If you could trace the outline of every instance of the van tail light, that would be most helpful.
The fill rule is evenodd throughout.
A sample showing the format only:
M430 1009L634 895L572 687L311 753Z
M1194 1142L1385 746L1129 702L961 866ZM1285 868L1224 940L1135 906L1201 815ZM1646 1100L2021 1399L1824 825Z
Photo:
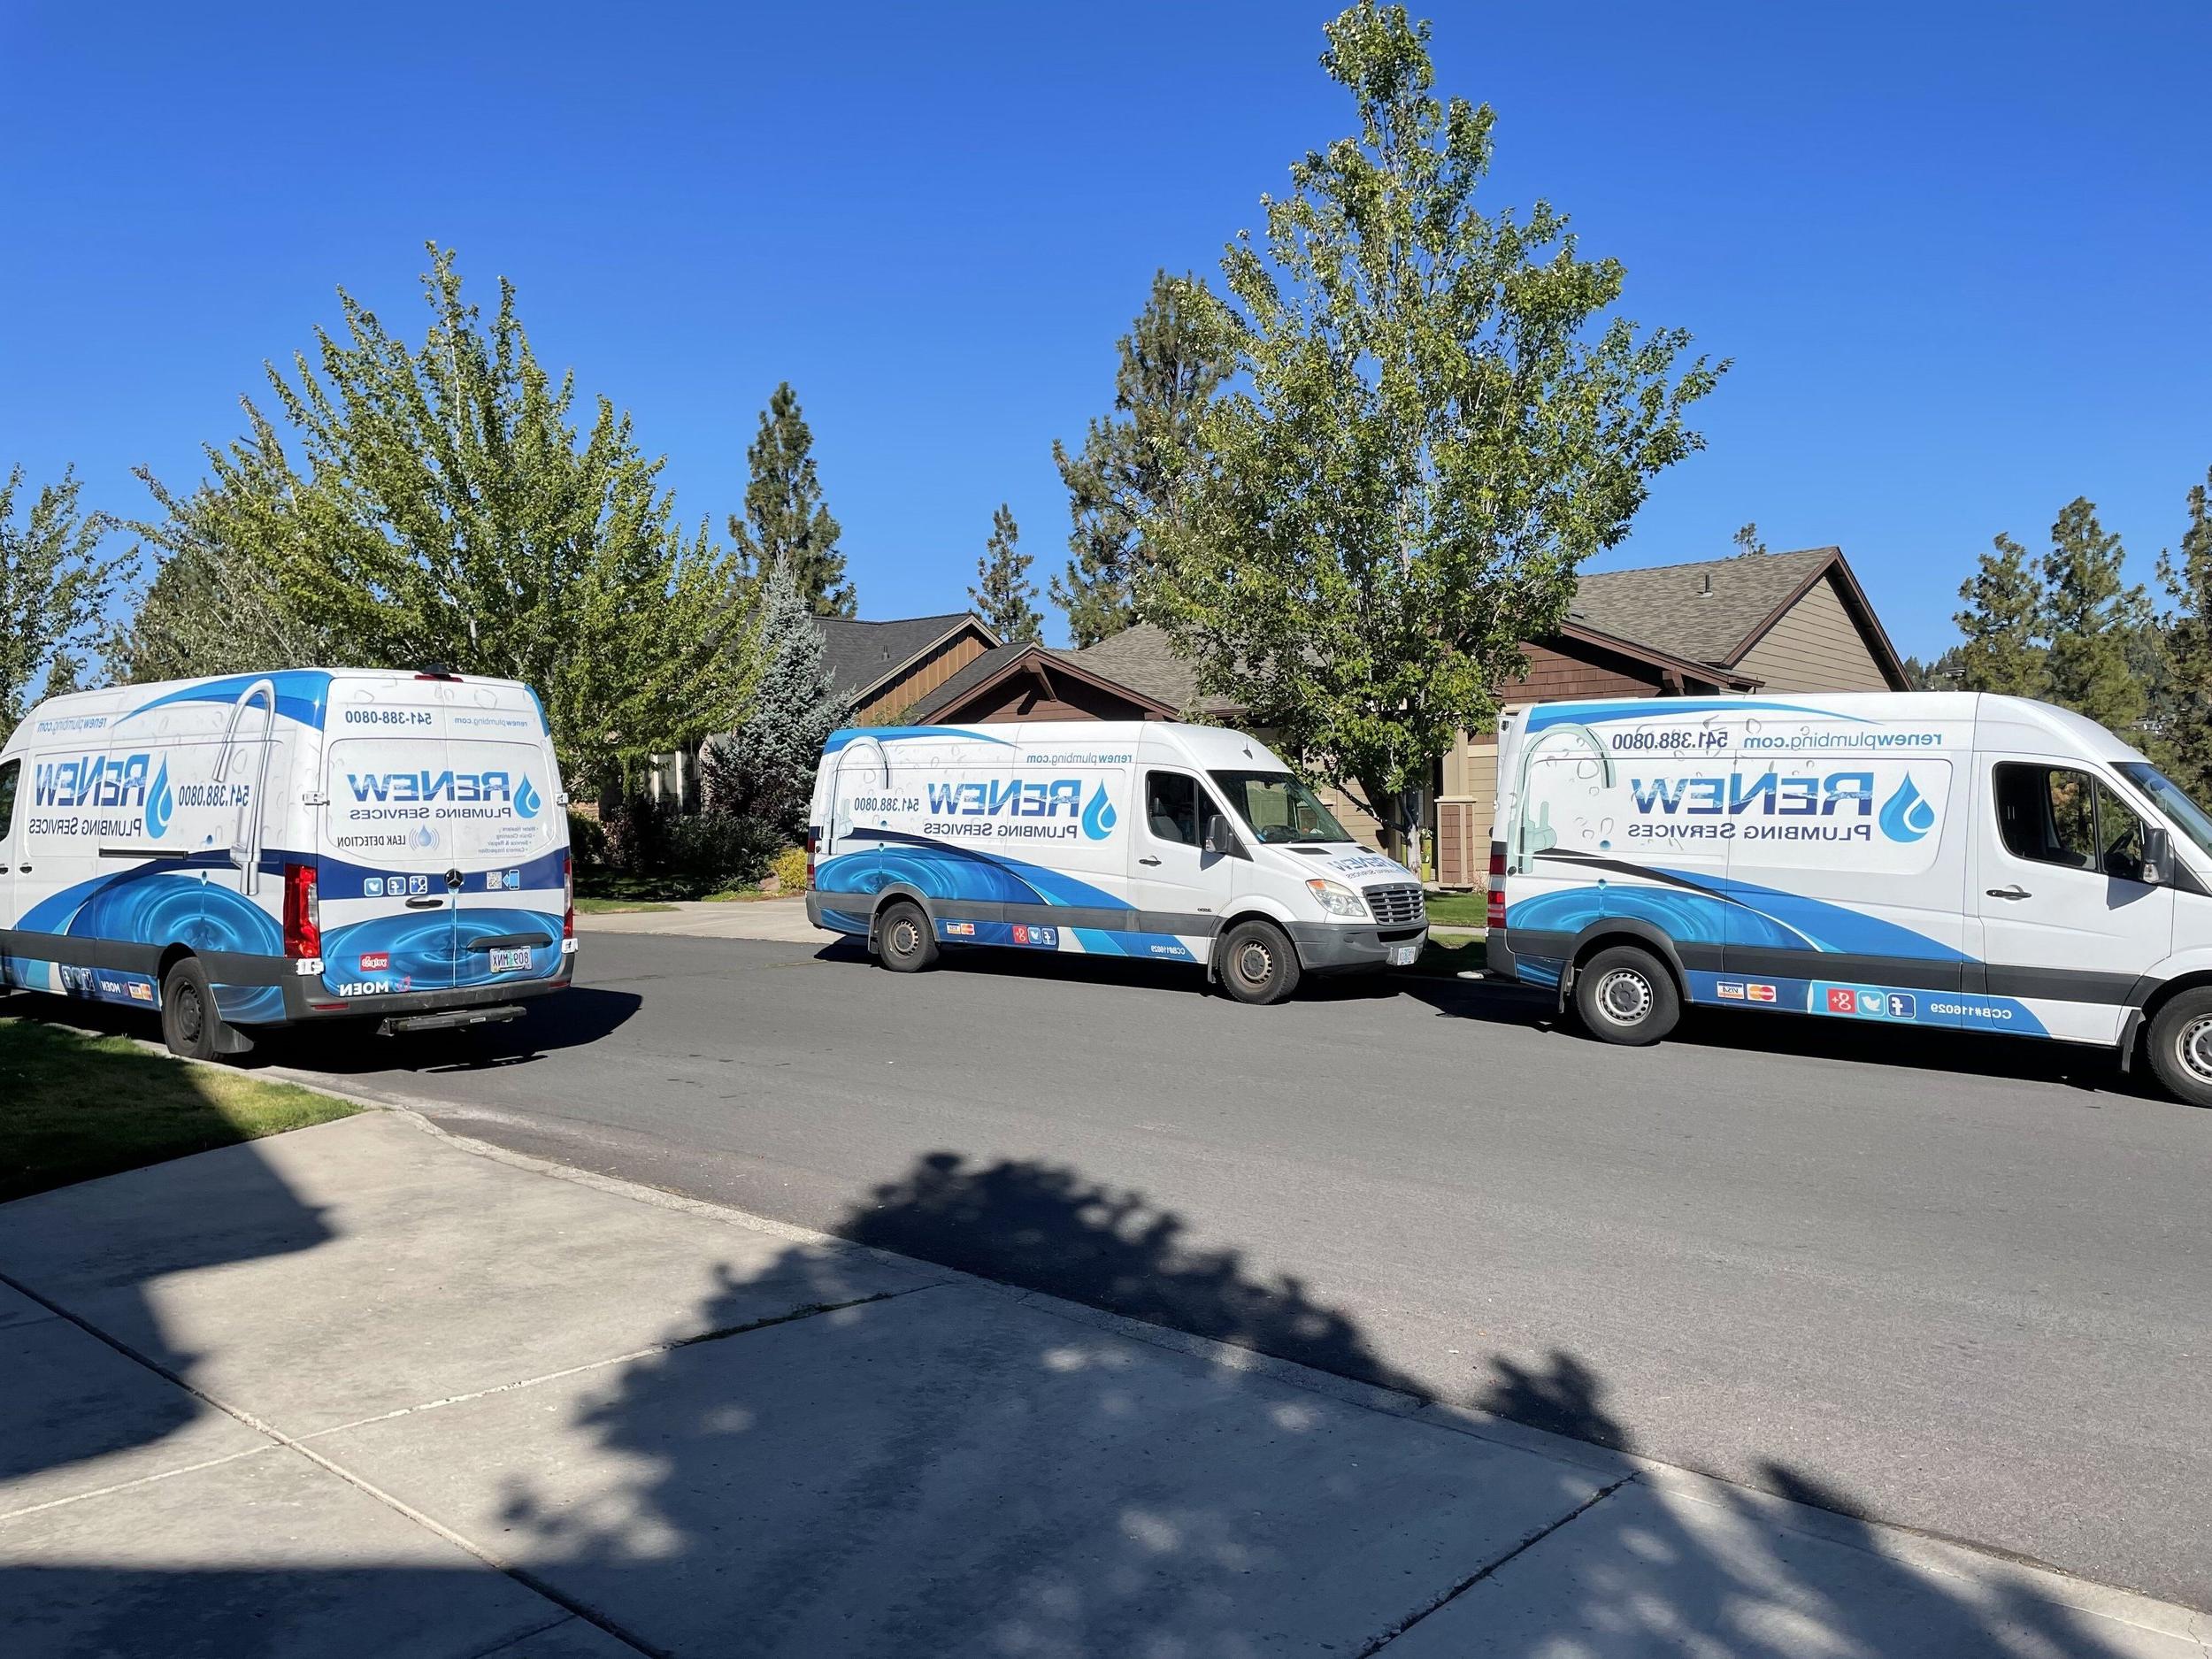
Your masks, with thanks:
M1505 888L1506 862L1503 846L1494 842L1490 856L1488 878L1486 912L1486 925L1493 928L1503 928L1506 921L1506 905Z
M285 955L293 960L319 958L324 954L320 933L317 867L309 864L288 863L284 868L282 929Z
M817 826L810 825L806 832L805 849L806 854L805 874L806 885L809 890L812 890L815 884L817 850L819 838L819 832Z
M572 856L565 855L563 864L563 889L564 898L563 938L565 941L573 940L575 936L574 887Z

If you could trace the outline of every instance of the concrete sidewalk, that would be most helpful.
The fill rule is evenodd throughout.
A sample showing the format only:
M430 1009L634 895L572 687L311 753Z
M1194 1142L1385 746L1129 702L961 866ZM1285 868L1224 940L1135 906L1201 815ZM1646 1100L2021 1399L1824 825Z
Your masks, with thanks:
M688 935L825 944L841 935L815 928L807 918L803 897L713 902L678 902L667 910L577 915L580 932Z
M376 1113L1 1206L0 1214L0 1617L9 1655L436 1655L593 1659L631 1654L1331 1655L2201 1655L2203 1620L2185 1610L916 1263L449 1138L405 1114ZM884 1187L872 1205L934 1203L948 1225L1093 1227L1107 1237L1114 1217L1055 1217L1039 1194L1010 1218L978 1198ZM1288 1317L1355 1345L1289 1283L1224 1279L1218 1308L1259 1327Z

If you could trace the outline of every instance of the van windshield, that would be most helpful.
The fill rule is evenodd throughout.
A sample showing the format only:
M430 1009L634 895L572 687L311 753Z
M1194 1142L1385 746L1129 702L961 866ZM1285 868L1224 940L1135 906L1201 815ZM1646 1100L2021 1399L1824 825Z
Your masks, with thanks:
M1288 772L1216 771L1210 776L1260 841L1273 844L1305 844L1349 841L1353 840L1305 783Z
M2212 856L2212 818L2188 794L2147 762L2120 763L2116 770L2148 795L2164 815L2203 852Z

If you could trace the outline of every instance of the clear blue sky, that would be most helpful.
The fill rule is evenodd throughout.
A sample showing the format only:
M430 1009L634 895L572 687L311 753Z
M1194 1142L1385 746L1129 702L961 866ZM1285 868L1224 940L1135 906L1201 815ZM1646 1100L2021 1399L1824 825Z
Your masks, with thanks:
M799 388L867 616L959 609L997 502L1010 501L1041 577L1064 559L1065 508L1048 450L1106 404L1113 350L1157 266L1214 272L1221 247L1303 150L1349 129L1348 105L1315 65L1329 4L509 7L140 6L134 14L45 0L1 4L0 455L45 478L74 461L97 505L143 511L134 463L180 484L199 476L199 444L238 431L237 396L335 313L339 284L417 334L423 239L453 243L483 290L511 276L541 356L631 410L689 518L736 502L757 412L779 378ZM1959 580L1997 530L2037 545L2062 503L2086 493L2125 536L2139 575L2181 530L2184 492L2212 465L2212 6L1432 4L1440 88L1494 104L1501 114L1494 206L1548 196L1629 271L1628 314L1686 328L1737 365L1702 413L1710 449L1662 480L1614 566L1718 555L1747 518L1777 548L1841 543L1905 650L1940 649Z

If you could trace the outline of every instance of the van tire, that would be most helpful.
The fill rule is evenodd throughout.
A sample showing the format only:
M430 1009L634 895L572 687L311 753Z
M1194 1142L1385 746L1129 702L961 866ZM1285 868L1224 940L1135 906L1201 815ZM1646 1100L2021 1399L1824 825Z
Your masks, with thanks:
M1219 980L1233 999L1250 1005L1270 1005L1283 1001L1294 994L1301 978L1301 965L1291 941L1278 928L1265 921L1252 919L1237 924L1222 939L1217 958Z
M931 922L919 906L903 899L886 906L878 918L876 931L877 952L884 966L896 972L918 972L935 965L940 953Z
M185 956L172 964L162 981L160 1017L164 1041L171 1053L185 1058L205 1061L217 1058L225 1029L204 969L196 957Z
M1616 946L1600 951L1577 971L1573 999L1582 1024L1592 1035L1606 1042L1625 1046L1645 1046L1660 1041L1672 1032L1680 1016L1680 998L1669 969L1652 953L1633 946Z
M2147 1037L2148 1055L2153 1071L2168 1090L2185 1102L2201 1108L2212 1108L2212 987L2181 991L2164 1004L2150 1023Z

